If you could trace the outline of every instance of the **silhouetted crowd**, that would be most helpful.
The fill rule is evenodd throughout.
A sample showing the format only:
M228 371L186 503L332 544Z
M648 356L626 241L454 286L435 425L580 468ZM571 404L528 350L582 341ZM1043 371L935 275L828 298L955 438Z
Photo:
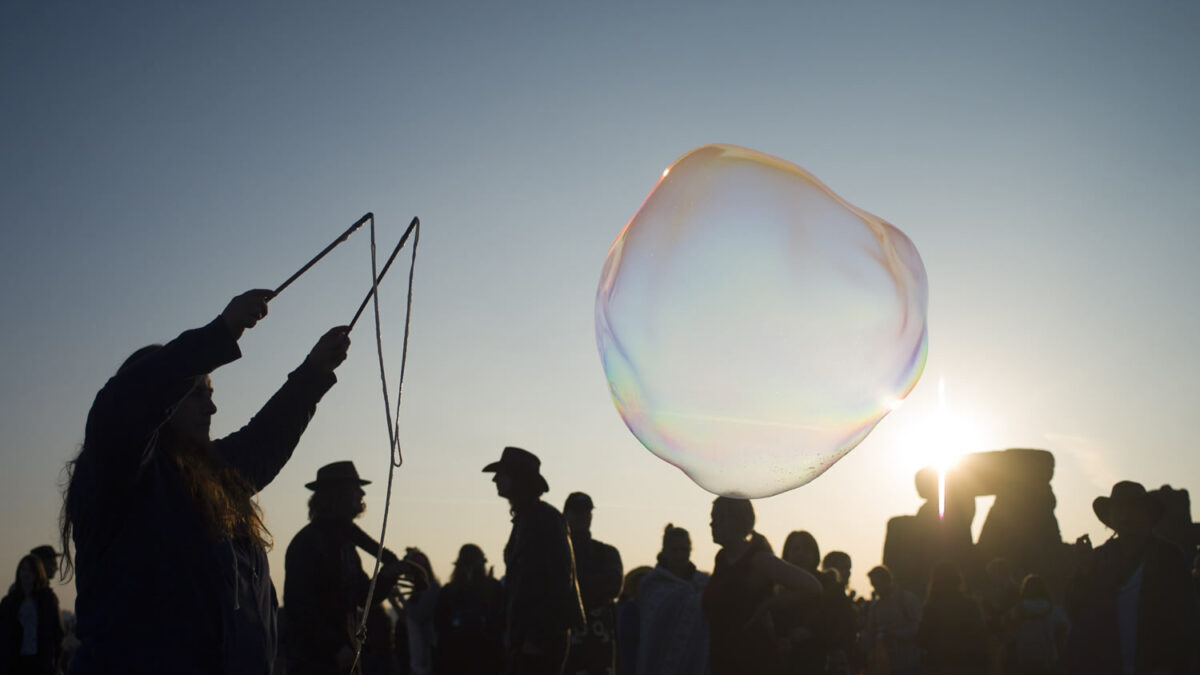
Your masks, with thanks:
M1200 672L1200 563L1194 525L1183 542L1160 535L1166 505L1136 482L1120 481L1092 509L1114 535L1095 549L1085 535L1069 547L1069 570L997 557L982 562L951 519L924 517L925 545L902 556L885 551L902 573L878 564L867 573L872 592L862 597L849 587L851 556L836 550L823 555L815 536L801 529L787 535L779 555L755 526L755 510L749 500L717 497L711 506L711 538L720 547L709 574L696 568L689 531L666 523L655 563L626 571L617 548L592 538L593 499L580 491L569 494L561 511L541 499L549 490L536 454L506 446L498 460L484 467L513 518L499 580L479 546L464 543L443 586L422 550L409 547L401 558L357 527L368 485L349 460L327 464L309 484L309 522L288 543L282 609L264 555L271 542L254 498L287 462L350 346L346 327L330 329L247 426L222 439L211 440L212 370L239 357L237 339L266 315L270 291L250 291L237 297L209 324L134 353L99 392L88 417L84 445L72 464L63 507L62 552L40 545L19 561L14 582L0 604L0 674L168 673L430 675L1193 675ZM62 613L48 580L58 572L77 583L76 614Z

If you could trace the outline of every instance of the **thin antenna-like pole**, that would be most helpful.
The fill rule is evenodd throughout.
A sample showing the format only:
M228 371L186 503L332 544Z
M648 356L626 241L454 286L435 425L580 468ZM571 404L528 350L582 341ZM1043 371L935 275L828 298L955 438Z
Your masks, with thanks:
M336 239L326 247L312 259L292 275L288 279L275 289L272 297L275 297L290 285L338 245L346 240L355 231L369 220L373 219L373 213L369 212L353 224Z
M419 218L414 217L390 255L375 281L375 283L370 290L358 308L348 326L347 333L352 329L375 293L375 287L380 283L392 264L394 260L407 241L410 235L419 224ZM372 214L367 215L373 218Z

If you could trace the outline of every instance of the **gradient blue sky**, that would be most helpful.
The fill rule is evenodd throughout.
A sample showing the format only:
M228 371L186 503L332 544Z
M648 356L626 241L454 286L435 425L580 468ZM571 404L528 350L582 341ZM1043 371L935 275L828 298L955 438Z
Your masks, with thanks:
M1194 2L688 3L333 3L35 2L0 3L0 305L5 373L0 399L0 575L14 569L22 552L55 536L60 468L77 450L91 398L128 352L212 319L234 293L277 284L349 223L372 209L388 242L417 214L424 221L401 434L407 460L397 477L388 544L422 546L444 577L460 544L478 542L500 572L509 515L480 468L510 443L539 453L557 506L572 489L590 492L597 503L593 533L621 548L627 568L650 563L668 520L692 530L699 566L712 567L708 494L639 446L612 407L594 343L593 298L606 249L666 166L693 147L717 141L748 146L798 162L851 202L898 225L921 250L930 281L930 351L926 373L906 405L888 417L858 449L809 486L757 503L760 530L779 547L789 529L810 529L825 549L847 549L855 559L854 586L869 591L863 572L879 561L886 518L917 509L911 474L927 460L920 429L937 410L937 381L944 378L951 409L978 425L970 449L1041 446L1057 452L1058 516L1065 536L1105 536L1089 505L1119 478L1200 488L1192 421L1198 408L1200 248L1200 5ZM244 359L216 372L216 434L237 428L264 401L325 328L346 321L370 282L366 236L361 233L272 304L270 317L242 340ZM370 332L359 330L351 355L293 459L261 498L277 544L270 561L281 588L285 545L305 521L306 481L326 462L348 457L372 480L364 526L378 528L387 466L383 411ZM403 318L402 273L381 291L394 383Z

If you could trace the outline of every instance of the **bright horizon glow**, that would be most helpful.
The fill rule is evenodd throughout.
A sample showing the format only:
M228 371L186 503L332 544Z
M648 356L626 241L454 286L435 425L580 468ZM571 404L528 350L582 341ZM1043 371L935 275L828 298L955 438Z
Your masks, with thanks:
M945 376L938 378L938 401L936 409L929 418L919 423L905 435L908 439L906 452L917 460L917 465L931 467L937 471L938 483L938 508L939 518L944 517L945 501L945 479L947 472L957 464L964 455L987 449L979 424L969 415L951 408L947 402Z

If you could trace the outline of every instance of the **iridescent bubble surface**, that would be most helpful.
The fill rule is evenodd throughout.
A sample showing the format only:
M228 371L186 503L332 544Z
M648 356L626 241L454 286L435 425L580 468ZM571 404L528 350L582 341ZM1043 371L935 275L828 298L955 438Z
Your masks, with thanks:
M605 260L595 305L598 348L616 407L630 430L654 454L681 469L703 488L720 495L757 498L785 492L813 480L862 441L873 428L912 389L924 368L927 346L927 281L921 258L911 241L896 227L844 201L808 172L785 160L735 145L708 145L689 152L669 167L612 245Z

